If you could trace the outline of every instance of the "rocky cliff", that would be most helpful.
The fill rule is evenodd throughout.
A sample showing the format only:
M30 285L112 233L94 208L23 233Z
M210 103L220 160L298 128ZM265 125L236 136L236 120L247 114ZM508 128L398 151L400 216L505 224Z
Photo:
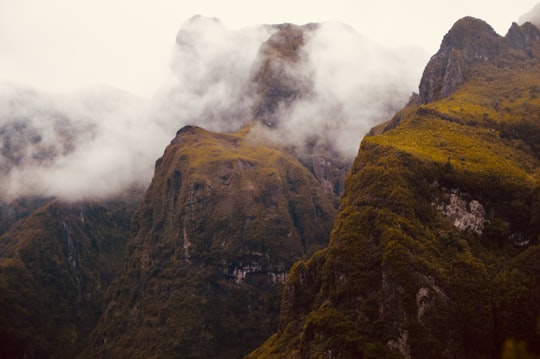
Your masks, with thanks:
M314 92L313 71L309 62L308 55L304 48L307 40L320 25L314 24L301 26L290 24L274 25L276 31L261 46L252 68L252 87L256 97L253 108L253 118L270 129L280 130L285 125L292 109L298 102L312 97ZM323 128L318 133L308 139L286 144L290 149L295 151L296 155L300 160L313 174L319 181L325 191L333 200L336 206L343 191L343 182L352 160L337 151L332 138L327 138ZM339 119L329 118L328 122L335 121L339 123Z
M518 26L514 24L505 38L500 37L483 21L467 17L457 22L444 39L440 50L427 66L419 88L423 104L411 104L363 140L359 153L346 180L345 189L328 248L317 253L310 260L295 263L284 291L279 331L248 357L327 358L495 358L514 353L515 344L540 354L540 340L537 325L540 314L538 183L539 153L537 143L539 131L540 45L537 28L529 24Z

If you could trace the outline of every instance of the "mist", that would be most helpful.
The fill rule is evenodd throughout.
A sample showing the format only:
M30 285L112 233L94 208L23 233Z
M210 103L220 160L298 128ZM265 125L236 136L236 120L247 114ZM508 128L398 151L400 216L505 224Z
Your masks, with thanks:
M107 197L123 191L133 185L147 186L152 176L154 164L179 129L186 125L195 125L214 131L233 132L254 121L253 107L257 99L252 83L261 44L277 31L276 27L264 25L229 31L219 20L197 16L184 23L177 35L172 50L169 75L159 90L151 98L142 98L108 86L93 87L70 93L53 93L9 83L0 83L0 197L8 200L23 196L51 196L72 200ZM425 52L416 48L384 48L359 35L353 28L337 23L325 23L307 34L299 63L289 75L310 78L309 95L300 98L287 107L279 110L280 125L270 129L260 126L268 139L302 150L304 144L315 139L331 146L343 157L352 160L363 137L372 126L388 119L407 102L412 92L417 90L423 68L428 58ZM262 131L253 131L253 135L260 135Z
M526 22L530 22L538 27L540 27L540 3L538 3L533 9L519 18L519 23L522 24Z
M105 87L96 87L69 94L53 94L4 83L0 92L0 196L7 200L22 196L53 196L65 199L101 198L118 193L129 186L148 182L151 174L151 165L160 154L159 148L164 146L163 138L167 138L169 130L159 124L146 121L150 104L134 96L116 89Z
M392 48L385 48L374 43L357 33L352 27L339 23L330 22L319 25L315 31L308 34L302 54L303 72L302 78L310 78L312 85L311 93L297 101L289 108L282 109L280 125L275 137L286 144L296 144L301 153L303 149L301 145L315 140L330 147L347 160L352 160L357 153L361 139L372 127L389 119L407 103L414 91L417 91L420 78L428 57L423 49L414 47Z
M212 131L222 131L229 132L238 130L251 120L251 110L254 99L250 92L251 70L260 46L275 30L268 26L257 26L234 31L229 31L219 19L196 16L187 21L177 35L171 61L171 77L160 96L161 102L159 106L163 118L175 117L180 125L193 124Z

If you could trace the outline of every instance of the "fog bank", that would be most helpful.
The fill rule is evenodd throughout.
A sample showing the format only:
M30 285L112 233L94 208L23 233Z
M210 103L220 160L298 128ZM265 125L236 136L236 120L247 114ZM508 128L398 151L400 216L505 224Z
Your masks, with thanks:
M53 94L8 83L0 84L0 197L10 199L24 195L55 196L70 200L110 196L134 184L148 184L153 173L153 165L177 130L186 125L195 125L214 131L236 131L254 120L253 107L256 95L252 85L255 61L261 46L278 28L265 25L230 31L217 19L194 17L181 26L172 50L170 72L166 81L153 98L144 99L110 87L93 87L73 93ZM301 52L301 60L291 76L308 76L312 85L308 95L299 99L280 113L280 126L266 134L287 145L293 144L301 150L302 144L315 138L334 147L343 156L352 159L364 134L374 125L387 119L405 104L411 93L417 89L423 67L427 61L427 54L417 49L387 49L373 43L345 25L327 22L308 34Z

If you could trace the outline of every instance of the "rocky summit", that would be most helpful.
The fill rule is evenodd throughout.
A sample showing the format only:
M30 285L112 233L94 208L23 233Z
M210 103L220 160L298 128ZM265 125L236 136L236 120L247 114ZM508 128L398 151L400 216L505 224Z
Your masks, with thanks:
M471 75L470 70L476 65L483 63L498 63L502 65L503 58L508 58L509 54L515 51L516 55L534 57L534 48L540 38L540 29L529 22L519 27L515 22L504 38L497 34L490 25L479 19L468 17L457 21L450 31L444 37L440 49L431 59L426 67L419 87L421 102L427 103L445 98L452 94L457 88L468 80ZM508 56L500 56L504 53Z

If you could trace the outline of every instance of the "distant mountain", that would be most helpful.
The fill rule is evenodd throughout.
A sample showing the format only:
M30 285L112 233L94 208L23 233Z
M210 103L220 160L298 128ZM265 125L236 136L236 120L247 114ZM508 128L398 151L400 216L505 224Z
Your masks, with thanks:
M474 18L465 18L458 21L446 35L439 50L427 65L420 83L420 95L385 124L375 127L362 142L358 155L346 180L345 188L328 248L293 266L284 290L279 329L266 343L247 357L255 358L513 358L526 354L526 347L536 355L540 355L540 270L538 172L540 161L539 137L540 133L540 30L532 24L513 24L505 38L497 35L487 23Z
M102 198L115 195L134 185L146 185L151 177L152 162L160 152L152 155L160 125L148 125L144 120L145 102L130 94L110 87L98 86L70 93L50 93L15 84L0 83L0 199L7 201L29 196L55 197L72 200L82 200L88 198ZM142 132L149 147L143 151L137 149ZM114 170L116 176L108 176Z

